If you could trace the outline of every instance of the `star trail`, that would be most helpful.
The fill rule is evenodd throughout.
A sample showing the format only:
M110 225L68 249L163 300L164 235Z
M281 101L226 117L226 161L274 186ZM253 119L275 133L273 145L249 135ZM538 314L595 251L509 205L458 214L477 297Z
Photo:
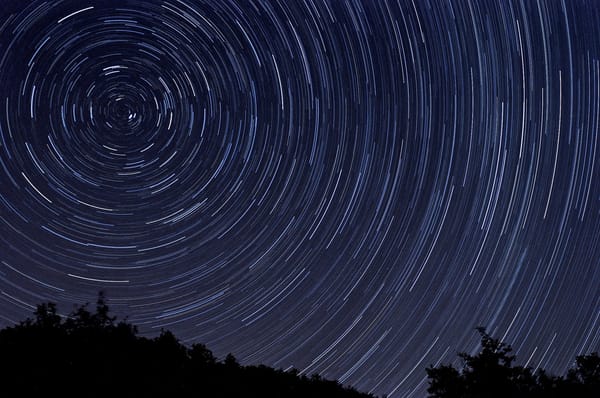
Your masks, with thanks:
M65 315L76 304L94 300L99 290L106 290L111 308L152 334L166 327L187 343L203 342L221 357L232 351L240 361L321 374L366 391L396 397L422 397L426 388L425 366L455 361L457 352L477 349L479 324L514 346L519 363L563 374L577 356L600 348L600 5L593 1L290 1L110 0L4 1L0 13L0 323L5 326L26 318L40 301L54 301Z

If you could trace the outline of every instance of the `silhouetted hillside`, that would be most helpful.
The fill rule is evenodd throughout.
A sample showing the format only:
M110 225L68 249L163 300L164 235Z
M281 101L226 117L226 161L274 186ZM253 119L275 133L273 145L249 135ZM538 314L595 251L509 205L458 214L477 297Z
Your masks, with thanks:
M0 331L0 396L44 397L48 396L109 397L282 397L365 398L373 396L342 386L337 382L323 379L317 375L307 377L295 371L286 372L265 366L241 366L230 353L221 363L202 343L187 347L181 344L172 333L167 331L152 339L138 336L136 327L124 321L117 322L109 313L104 297L100 294L95 313L91 313L85 306L80 307L65 319L58 315L54 303L38 305L34 318Z
M94 314L82 305L65 318L58 315L55 304L50 303L38 305L34 318L0 331L0 397L148 397L341 398L374 398L371 394L362 393L316 375L308 377L295 371L278 370L265 366L241 366L231 353L221 362L201 343L189 347L182 345L170 331L164 331L156 338L139 337L135 326L111 316L104 297L100 294ZM475 356L460 352L462 367L456 368L449 364L426 368L429 379L428 391L431 398L540 398L544 397L593 398L600 397L600 358L597 353L577 357L574 368L564 376L551 376L541 369L534 373L532 369L513 365L515 358L509 345L489 336L483 328L479 328L482 350Z

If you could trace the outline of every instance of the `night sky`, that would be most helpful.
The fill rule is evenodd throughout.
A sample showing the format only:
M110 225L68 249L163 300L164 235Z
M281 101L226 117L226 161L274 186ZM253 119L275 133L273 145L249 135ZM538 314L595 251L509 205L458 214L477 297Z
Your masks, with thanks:
M24 320L40 302L56 301L62 314L106 291L111 309L152 335L169 328L185 343L203 342L220 357L232 351L242 364L259 363L337 379L363 390L395 397L422 396L427 385L425 366L454 361L458 352L478 349L477 325L514 346L519 363L563 373L578 355L600 349L600 4L595 1L306 1L92 0L38 1L1 0L0 21L0 326Z

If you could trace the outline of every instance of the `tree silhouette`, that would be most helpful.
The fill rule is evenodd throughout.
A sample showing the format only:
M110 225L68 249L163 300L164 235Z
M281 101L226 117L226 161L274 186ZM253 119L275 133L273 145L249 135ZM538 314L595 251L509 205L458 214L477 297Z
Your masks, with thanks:
M265 398L374 398L371 394L362 393L316 374L309 377L295 370L285 371L264 366L244 366L230 353L221 362L204 344L184 345L169 331L164 330L155 338L140 337L136 326L110 315L105 296L100 292L94 313L88 311L88 304L77 307L66 317L59 316L55 303L38 304L33 319L27 319L14 326L0 330L0 390L5 396L68 397L98 397L117 396L140 397L201 397L228 398L232 397ZM573 368L563 377L551 375L541 369L534 374L530 368L514 366L515 360L511 346L492 337L482 328L477 328L481 338L481 350L475 355L459 353L463 366L458 368L448 365L427 368L430 397L445 398L513 397L600 398L600 358L597 353L576 357Z
M59 316L55 303L38 304L33 317L13 326L0 330L0 390L7 396L63 397L67 396L90 397L124 396L133 397L259 397L264 398L287 397L367 398L372 396L341 385L337 382L274 369L264 366L241 366L232 353L220 362L204 344L195 344L190 347L181 344L171 332L163 330L156 338L139 337L135 326L109 315L109 309L104 294L100 292L94 312L90 312L87 304L77 307L66 317Z
M513 366L516 357L511 354L512 350L511 346L497 339L492 338L482 326L477 329L481 337L481 349L477 355L470 355L464 352L457 355L462 359L463 366L460 370L450 365L441 365L437 367L430 367L426 369L429 379L429 386L428 391L431 398L459 398L542 397L600 397L600 360L596 352L586 356L578 356L576 360L576 368L570 370L566 378L548 375L543 369L534 374L531 369L520 366Z

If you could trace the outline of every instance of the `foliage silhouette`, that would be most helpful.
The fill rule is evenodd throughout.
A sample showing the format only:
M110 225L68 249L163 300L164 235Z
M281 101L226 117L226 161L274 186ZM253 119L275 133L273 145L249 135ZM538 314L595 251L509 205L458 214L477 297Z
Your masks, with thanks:
M325 380L319 376L308 377L293 370L288 372L264 366L242 366L231 353L221 363L203 344L194 344L189 348L179 342L171 332L163 330L157 338L138 337L136 327L109 315L109 309L102 292L98 297L95 314L89 311L86 304L77 308L65 319L59 315L55 303L40 304L34 313L34 319L28 319L14 326L0 330L0 388L4 396L62 397L66 396L89 397L125 396L130 397L252 397L270 398L280 397L367 398L372 396L341 385L336 381Z
M544 370L540 370L534 374L531 368L519 366L512 366L516 356L511 354L512 350L511 346L497 339L492 338L482 326L477 328L481 338L481 351L476 355L470 355L464 352L459 354L463 364L462 370L449 365L431 366L426 369L429 379L429 386L428 391L431 398L477 398L530 397L534 398L541 397L571 398L600 397L600 358L597 353L576 357L576 367L568 371L566 377L548 375Z
M293 369L289 371L277 370L263 365L242 367L232 353L220 362L204 344L195 344L188 348L179 342L170 331L163 331L155 338L139 337L136 326L110 315L104 295L100 292L94 314L83 304L66 317L60 317L53 302L38 305L33 318L0 330L0 390L3 396L63 397L67 396L88 397L124 396L131 397L182 397L315 398L374 398L371 394L362 393L316 374L308 377ZM556 397L600 397L600 358L597 353L576 357L575 365L564 377L547 374L543 369L533 373L531 368L514 365L515 359L510 345L493 338L480 326L481 350L476 356L461 352L462 368L445 365L427 368L430 398Z

